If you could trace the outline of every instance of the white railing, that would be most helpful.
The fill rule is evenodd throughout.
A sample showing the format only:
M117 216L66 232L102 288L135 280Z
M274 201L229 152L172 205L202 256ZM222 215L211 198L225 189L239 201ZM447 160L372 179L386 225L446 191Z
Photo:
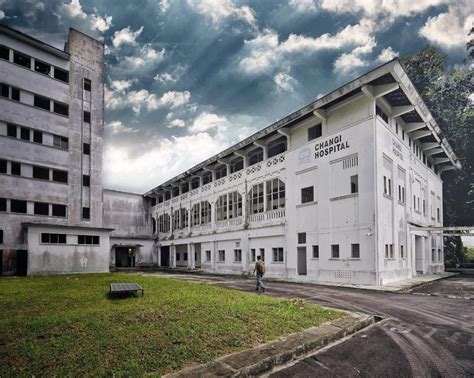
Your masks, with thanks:
M285 209L275 209L277 210L272 210L265 213L251 214L249 217L249 221L250 223L261 222L268 220L280 219L285 217Z
M238 218L228 219L229 220L216 221L216 229L220 230L221 229L239 226L243 223L243 221L242 217L236 217Z

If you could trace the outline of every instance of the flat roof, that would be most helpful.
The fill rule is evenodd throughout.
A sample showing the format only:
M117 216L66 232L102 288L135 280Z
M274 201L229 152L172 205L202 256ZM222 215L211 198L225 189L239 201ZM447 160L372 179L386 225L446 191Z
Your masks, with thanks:
M53 228L78 229L94 230L103 231L112 231L116 230L114 228L94 227L90 226L74 225L69 225L53 224L49 223L33 222L22 222L22 226L25 227L43 227L45 226Z
M443 150L452 165L456 168L460 168L461 165L452 148L439 127L397 58L387 62L364 74L324 96L301 108L241 141L206 160L194 166L182 173L170 179L156 187L146 192L144 196L151 195L161 189L179 181L189 176L207 166L216 163L220 159L237 151L247 147L257 140L269 135L279 129L292 126L313 115L314 111L320 109L326 109L340 102L361 92L364 86L383 84L384 78L389 73L393 79L392 83L398 83L402 92L413 106L413 110L422 120L430 131L433 137ZM382 83L377 83L378 79Z

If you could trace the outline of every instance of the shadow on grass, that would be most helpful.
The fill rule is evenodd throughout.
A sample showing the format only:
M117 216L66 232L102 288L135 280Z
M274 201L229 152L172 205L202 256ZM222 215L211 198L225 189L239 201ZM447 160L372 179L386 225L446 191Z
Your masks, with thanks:
M107 299L112 300L123 300L133 298L142 298L142 295L136 292L128 292L112 293L108 292L106 295Z

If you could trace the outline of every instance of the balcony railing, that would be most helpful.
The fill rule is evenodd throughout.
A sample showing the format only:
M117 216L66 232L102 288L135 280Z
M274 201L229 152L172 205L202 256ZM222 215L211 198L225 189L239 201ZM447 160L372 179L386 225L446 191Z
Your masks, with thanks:
M285 209L275 209L277 210L272 210L264 213L260 213L254 214L249 215L249 223L254 223L261 222L278 219L285 218Z

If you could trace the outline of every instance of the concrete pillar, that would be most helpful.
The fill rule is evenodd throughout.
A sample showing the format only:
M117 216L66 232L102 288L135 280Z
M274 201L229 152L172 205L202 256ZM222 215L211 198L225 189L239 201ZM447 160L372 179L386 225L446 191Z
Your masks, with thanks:
M249 241L247 232L245 232L245 233L242 237L240 242L240 246L242 253L242 263L241 261L242 266L242 270L249 273L250 261Z
M189 243L188 245L187 243L188 262L188 269L195 269L195 246L193 243Z
M211 251L212 267L214 271L217 271L217 250L216 241L213 241L211 247Z
M170 267L172 268L176 268L176 244L175 246L174 244L170 246Z
M157 263L158 267L161 267L161 246L157 246L156 248L157 252Z

